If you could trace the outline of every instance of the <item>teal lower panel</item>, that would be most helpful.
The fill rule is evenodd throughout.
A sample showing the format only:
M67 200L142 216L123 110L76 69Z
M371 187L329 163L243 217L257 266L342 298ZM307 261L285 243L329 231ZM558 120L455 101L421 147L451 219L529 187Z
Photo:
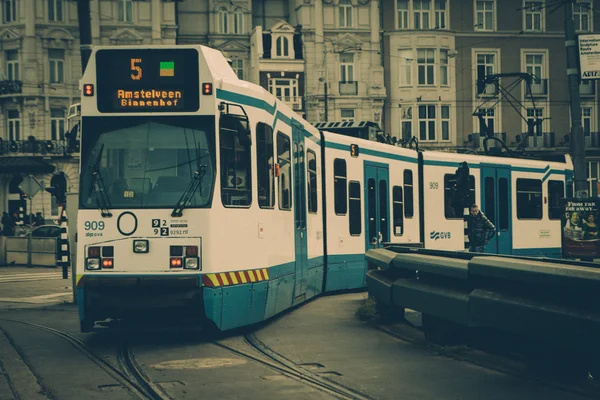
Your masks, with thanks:
M363 258L363 261L344 262L340 263L330 264L327 266L326 289L325 287L326 292L351 289L362 288L366 287L366 277L367 265Z
M521 256L539 257L562 258L562 248L540 248L514 249L513 247L512 255Z
M313 268L308 270L307 280L307 284L306 299L312 298L320 294L322 291L323 274L324 268L322 264L321 266Z
M78 313L80 321L84 321L83 320L85 316L85 304L84 289L83 287L79 287L78 286L76 295L77 297Z
M292 305L294 294L295 275L290 275L278 278L277 298L275 308L275 315L291 307Z
M222 329L226 330L248 325L250 320L250 315L252 304L252 284L243 284L239 285L223 287Z
M203 290L203 297L206 317L214 322L219 329L222 329L222 309L223 297L222 293L223 289L220 287L211 288L206 286Z
M263 281L265 282L259 282L252 284L252 304L249 319L250 324L256 323L264 320L267 302L269 282Z

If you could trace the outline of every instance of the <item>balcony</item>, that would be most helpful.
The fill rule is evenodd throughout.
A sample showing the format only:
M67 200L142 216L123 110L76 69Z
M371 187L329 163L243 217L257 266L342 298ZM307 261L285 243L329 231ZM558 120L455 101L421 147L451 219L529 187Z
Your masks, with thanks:
M475 81L475 86L477 89L477 96L490 97L494 97L498 95L498 88L496 84L492 83L484 84L486 83L480 83L479 81Z
M340 81L339 84L339 94L342 95L357 95L358 93L358 82L356 81Z
M533 79L529 91L527 85L525 86L526 90L526 97L533 97L548 96L548 79Z
M283 102L295 111L299 111L302 110L302 97L300 96L279 96L278 99Z
M0 81L0 96L10 94L15 94L22 93L22 82L17 80L2 80L4 81Z
M32 154L41 155L69 155L73 153L79 152L79 141L75 141L73 148L69 148L67 140L2 140L0 137L0 156L32 155Z
M531 148L551 148L555 147L555 132L544 132L540 134L539 133L535 133L528 137L528 142L526 143L526 147ZM527 132L523 132L517 140L520 143L521 140L527 136Z
M596 85L594 80L582 80L579 87L580 92L580 96L594 96L596 91Z
M595 148L600 147L600 133L598 132L585 132L584 135L585 147L587 148L591 147Z

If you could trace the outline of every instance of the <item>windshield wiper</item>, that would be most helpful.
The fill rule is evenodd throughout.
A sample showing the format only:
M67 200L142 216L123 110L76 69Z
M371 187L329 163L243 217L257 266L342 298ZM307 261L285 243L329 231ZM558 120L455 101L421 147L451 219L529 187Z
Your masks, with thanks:
M172 217L181 217L183 210L190 202L201 183L206 171L206 165L200 165L200 150L198 146L196 146L196 154L197 168L194 172L191 180L188 186L175 206L171 214Z
M104 143L100 149L95 161L94 163L88 167L92 170L92 179L90 191L88 197L91 195L92 191L95 193L98 205L101 212L101 217L112 217L112 213L110 212L109 208L111 208L110 200L106 192L106 188L100 170L101 157L104 149Z

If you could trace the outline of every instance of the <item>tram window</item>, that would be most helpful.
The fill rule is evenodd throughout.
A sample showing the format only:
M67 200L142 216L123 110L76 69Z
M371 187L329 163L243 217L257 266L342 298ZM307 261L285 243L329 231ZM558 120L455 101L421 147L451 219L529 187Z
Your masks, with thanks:
M308 163L307 167L308 171L308 213L317 213L317 166L316 155L313 150L307 150L307 157Z
M394 225L393 228L394 236L403 236L403 225L404 209L403 196L403 188L400 186L393 186L393 221Z
M509 206L510 202L508 186L508 178L500 178L498 184L498 200L499 222L498 227L499 231L508 231L509 223Z
M565 189L565 185L563 181L550 180L548 183L548 214L550 220L561 220L561 214L560 199L564 198Z
M292 183L291 174L290 139L280 132L278 132L277 139L277 150L278 162L280 169L280 174L278 184L279 208L283 210L291 210L292 204L292 197L291 188Z
M249 206L251 203L251 158L250 145L241 145L237 132L237 128L233 123L236 121L232 118L221 118L220 137L221 179L221 194L223 205L227 207L234 206Z
M472 204L476 204L475 195L475 179L473 175L469 175L469 181L468 179L469 185L469 195L468 204L464 206L469 208ZM461 214L463 214L465 210L461 210Z
M274 167L273 144L273 129L268 125L262 122L257 124L256 136L257 136L256 150L257 154L257 176L258 198L258 203L261 208L274 208L274 203L275 195L273 167Z
M517 218L522 219L542 219L542 184L541 180L531 179L517 179Z
M351 181L349 184L349 229L351 235L360 235L362 230L361 211L361 196L360 183L356 181Z
M484 206L483 204L484 213L488 218L492 224L496 225L496 206L495 179L492 177L485 177L484 182Z
M413 179L413 174L412 170L404 170L404 193L405 197L404 212L404 216L407 218L412 218L414 214L414 202Z
M345 215L347 212L347 176L346 161L343 159L334 159L334 197L335 213L338 215Z

